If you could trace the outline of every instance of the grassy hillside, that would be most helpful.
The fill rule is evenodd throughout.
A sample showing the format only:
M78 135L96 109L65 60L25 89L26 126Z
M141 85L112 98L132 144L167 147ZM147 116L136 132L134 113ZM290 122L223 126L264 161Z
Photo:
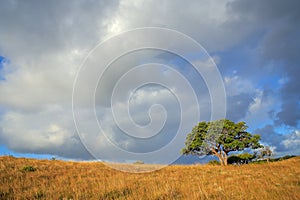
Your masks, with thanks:
M135 174L126 173L117 171L110 168L101 163L87 163L41 160L28 159L8 157L0 157L0 199L152 199L252 199L300 199L300 157L297 157L282 161L266 164L256 164L240 166L227 166L227 167L203 165L179 166L171 166L151 173Z

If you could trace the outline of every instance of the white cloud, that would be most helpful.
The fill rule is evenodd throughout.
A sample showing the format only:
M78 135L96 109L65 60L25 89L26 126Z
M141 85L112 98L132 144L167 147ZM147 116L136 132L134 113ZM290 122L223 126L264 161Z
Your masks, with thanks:
M262 127L273 122L271 113L274 109L275 108L279 106L278 100L277 102L276 100L276 96L273 94L269 95L264 93L263 91L257 90L257 93L255 94L253 103L250 104L247 114L242 120L246 121L250 128L251 127L256 127L254 128Z
M252 94L257 92L257 90L254 85L250 80L246 79L243 77L236 75L232 76L228 76L224 77L224 82L226 89L227 95L232 96L237 95L243 93L252 93Z
M289 137L282 141L283 145L288 149L291 148L295 149L293 148L297 148L300 147L300 130L295 130L295 132L294 133L289 135Z
M84 155L88 157L88 155L81 146L77 146L81 143L75 134L75 130L72 124L72 120L69 116L71 115L70 110L71 109L50 107L42 111L40 110L32 113L24 112L25 113L10 111L1 116L0 127L2 127L2 132L0 136L1 142L8 146L8 148L19 152L30 153L50 153L63 156L67 156L77 158ZM79 149L81 152L77 153Z

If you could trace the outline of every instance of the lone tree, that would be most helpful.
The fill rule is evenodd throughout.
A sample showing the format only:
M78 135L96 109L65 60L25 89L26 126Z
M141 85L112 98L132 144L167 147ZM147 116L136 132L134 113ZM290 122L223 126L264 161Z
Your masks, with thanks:
M261 149L260 150L260 157L262 158L267 157L267 163L269 163L270 158L273 154L273 153L269 146L267 146Z
M193 131L187 135L185 145L181 152L186 155L189 154L201 156L206 155L214 155L218 157L221 165L227 165L228 152L241 151L247 148L255 149L264 147L259 143L260 135L256 134L253 135L246 131L248 127L247 127L245 122L241 122L235 123L227 119L224 119L211 122L201 122L191 130Z

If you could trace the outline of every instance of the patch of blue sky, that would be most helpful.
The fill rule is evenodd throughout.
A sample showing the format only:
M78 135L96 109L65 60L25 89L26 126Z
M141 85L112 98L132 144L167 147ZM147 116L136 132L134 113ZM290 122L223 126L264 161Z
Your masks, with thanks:
M0 70L2 70L4 62L5 62L5 58L4 57L0 55Z
M6 58L0 55L0 81L5 80L5 77L3 72L4 64L9 62Z
M22 157L38 159L52 159L54 157L60 159L65 159L61 157L56 157L52 155L48 154L43 154L27 153L19 153L11 150L5 146L4 145L0 145L0 156L8 156L19 157L17 158Z
M292 132L296 131L296 128L295 127L291 127L286 125L282 125L274 127L274 131L279 134L283 135L287 134L291 134Z
M0 145L0 155L11 155L11 151L9 149L2 145Z
M263 79L260 80L257 85L258 85L259 88L262 88L274 90L280 89L281 85L280 80L282 80L282 77L279 75L274 75L272 76L267 76Z
M270 119L259 120L255 119L241 120L239 121L245 121L248 127L247 131L254 134L261 134L259 133L254 132L258 129L263 128L268 125L272 124L273 126L273 119L269 118Z

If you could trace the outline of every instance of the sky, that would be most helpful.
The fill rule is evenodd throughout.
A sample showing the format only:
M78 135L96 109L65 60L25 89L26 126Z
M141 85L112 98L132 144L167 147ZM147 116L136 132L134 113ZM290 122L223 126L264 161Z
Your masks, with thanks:
M145 1L129 0L96 1L90 0L58 1L9 0L1 2L0 17L0 155L11 155L41 158L54 156L60 158L82 160L98 159L113 161L125 161L142 160L146 162L172 162L180 156L180 149L184 147L185 135L200 121L213 119L223 115L235 122L246 121L250 132L260 134L262 144L270 146L276 156L291 155L300 155L300 82L298 76L300 72L300 25L300 2L296 0L209 0L192 0L185 2L178 0ZM146 48L129 52L123 55L122 51L135 48L142 44L166 47L183 54L179 55L166 50ZM110 59L115 59L106 69L103 64ZM156 27L154 32L144 27ZM200 75L194 65L202 69ZM197 42L202 48L192 46ZM212 118L214 112L220 113Z

